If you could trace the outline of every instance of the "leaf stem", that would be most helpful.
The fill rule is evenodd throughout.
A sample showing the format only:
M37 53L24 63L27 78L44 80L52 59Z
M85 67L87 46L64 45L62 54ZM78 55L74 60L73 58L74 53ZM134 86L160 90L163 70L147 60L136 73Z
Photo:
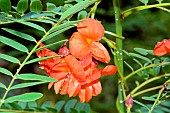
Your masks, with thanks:
M158 103L159 99L165 88L163 86L159 91L158 95L154 103L148 113L152 113L153 110L157 103Z
M148 92L162 88L162 85L160 85L155 87L154 87L143 90L136 93L131 97L135 97L144 93Z
M149 83L159 79L163 77L167 77L170 76L170 72L169 74L165 74L158 76L152 78L144 82L138 86L132 91L130 92L128 96L131 94L133 95L133 94L141 88Z
M143 67L142 67L139 69L135 71L134 71L126 76L124 79L125 80L129 79L131 77L137 73L148 68L150 68L156 66L160 66L168 64L170 64L170 62L161 62L163 63L155 64L151 64L147 66Z
M122 17L125 18L130 15L136 12L147 9L151 8L155 8L165 6L170 6L170 3L163 3L159 4L147 5L135 7L124 11L123 13L122 11Z

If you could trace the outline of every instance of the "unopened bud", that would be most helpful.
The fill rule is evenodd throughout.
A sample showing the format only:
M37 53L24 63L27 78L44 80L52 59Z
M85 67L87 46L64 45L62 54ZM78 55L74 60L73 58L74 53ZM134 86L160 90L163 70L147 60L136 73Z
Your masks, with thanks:
M125 102L126 107L128 107L132 108L134 103L133 100L132 95L130 95L130 96Z

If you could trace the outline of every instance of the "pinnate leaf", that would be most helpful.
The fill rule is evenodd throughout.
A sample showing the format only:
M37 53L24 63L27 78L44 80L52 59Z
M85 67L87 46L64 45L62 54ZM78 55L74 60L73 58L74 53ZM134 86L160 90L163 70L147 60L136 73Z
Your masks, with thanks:
M32 93L27 93L15 96L10 97L5 100L5 103L11 103L17 101L23 102L27 102L34 101L42 97L43 95L43 94L35 92L30 92Z
M96 0L90 0L92 1L86 0L84 1L79 2L70 8L65 11L61 16L59 20L59 22L61 22L70 16L78 12L83 9L96 2Z
M0 58L4 59L5 60L10 61L10 62L19 64L20 62L18 59L8 55L0 53Z
M144 60L148 62L150 62L152 61L148 58L138 54L134 53L128 53L128 55L134 57Z
M41 31L46 32L44 28L36 24L29 22L18 22L20 23L28 26L36 29Z
M55 106L55 108L56 108L59 113L60 111L64 105L65 103L66 102L62 100L58 102L57 102Z
M23 88L36 85L43 84L47 82L30 82L28 83L23 83L12 86L11 89L16 89Z
M0 72L7 75L12 76L14 75L8 70L4 68L0 67Z
M50 34L45 38L42 40L40 41L42 42L52 38L65 31L75 26L70 26L65 28L64 28L55 32Z
M0 88L2 88L6 89L6 86L0 82Z
M70 108L73 108L75 105L77 101L76 99L71 99L73 100L69 100L66 104L64 108L65 113L70 113Z
M47 82L56 82L56 79L45 76L41 75L33 74L21 74L17 76L18 79L27 80L37 80Z
M58 56L47 56L49 57L36 58L32 60L26 62L25 64L29 64L34 63L39 61L46 60L51 58L60 57Z
M11 39L7 38L3 36L0 36L0 42L1 42L14 48L20 51L24 52L28 52L28 49L23 45Z
M49 32L50 33L51 33L61 30L70 26L75 26L75 24L79 23L77 22L82 22L84 20L78 20L76 21L69 21L64 23L52 28Z
M51 3L47 3L46 6L47 4L47 11L51 11L56 8L55 4Z
M138 0L141 2L145 4L146 6L148 4L149 0Z
M4 30L12 34L24 39L31 41L36 41L35 38L34 38L31 36L27 34L14 30L6 28L1 28Z
M31 0L30 9L31 12L40 13L41 13L43 6L42 8L42 4L40 0Z
M17 5L17 10L18 12L23 14L27 9L28 7L28 0L20 0Z

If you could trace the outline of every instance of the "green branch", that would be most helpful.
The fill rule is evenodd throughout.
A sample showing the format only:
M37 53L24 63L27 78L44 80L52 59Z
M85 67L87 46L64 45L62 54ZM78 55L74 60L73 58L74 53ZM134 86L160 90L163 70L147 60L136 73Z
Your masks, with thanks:
M132 96L133 98L144 93L148 92L162 88L162 85L160 85L158 86L146 89L143 90L136 93Z
M133 95L134 93L144 86L150 83L151 82L152 82L159 79L163 77L169 77L170 75L170 74L162 74L164 75L157 76L150 79L144 82L138 86L132 91L130 92L128 96L131 94Z
M151 8L155 8L165 6L170 6L170 3L162 3L160 4L148 5L135 7L124 11L123 13L122 11L122 17L125 18L130 15L136 12L147 9Z
M170 62L161 62L163 63L155 64L151 64L147 66L141 68L135 71L134 71L125 77L124 80L127 80L128 79L137 73L143 70L156 66L160 66L170 64Z

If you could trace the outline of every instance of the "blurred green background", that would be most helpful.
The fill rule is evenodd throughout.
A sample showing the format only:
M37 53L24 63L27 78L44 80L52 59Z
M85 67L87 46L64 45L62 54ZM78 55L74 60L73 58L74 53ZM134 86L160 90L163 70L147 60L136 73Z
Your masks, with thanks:
M159 41L166 38L170 38L170 13L164 11L156 8L145 10L133 14L126 18L123 23L123 35L126 39L123 42L123 49L129 52L133 52L133 48L143 48L153 50L155 44ZM90 101L90 105L93 111L100 113L117 113L115 102L116 102L117 92L117 75L106 77L102 77L101 79L103 90L99 96L95 97ZM115 33L115 27L114 12L113 5L111 0L103 0L98 6L95 17L97 20L101 21L106 31L110 31ZM30 91L38 91L43 93L44 97L37 102L40 104L46 101L52 101L53 104L60 100L69 100L68 95L63 96L59 95L55 95L53 88L47 91L47 87L48 83L43 85L41 85L23 89L11 91L10 95L14 95ZM4 25L0 26L1 27L5 27L13 29L27 33L33 36L38 40L43 36L42 32L37 31L31 28L26 27L23 25L14 23L12 24ZM0 53L4 53L20 58L21 62L26 56L20 52L18 52L9 47L4 45L5 44L0 43ZM35 73L39 74L48 75L44 71L40 69L38 63L33 63L35 64L27 65L22 69L21 73ZM49 44L63 39L68 39L71 35L77 29L73 28L45 42L45 44ZM129 8L135 7L143 4L137 0L121 0L121 10L123 11ZM21 43L28 46L31 49L34 45L22 40L18 39L14 36L9 35L7 32L0 30L0 34L11 38L16 40ZM8 69L12 72L16 72L17 66L1 60L0 62L0 66ZM143 78L136 76L131 79L127 81L130 89L131 90L136 86L135 81L143 82L144 80ZM46 2L51 2L56 4L56 6L64 5L64 0L41 0L43 4L44 10ZM7 85L11 79L5 76L0 73L0 77L1 77L0 81ZM130 62L133 67L138 68L135 62L130 61L129 57L125 56L124 57L125 60ZM50 29L51 25L39 23L46 29ZM62 45L59 45L49 48L57 52L58 48ZM162 84L163 82L162 80L154 82L153 86ZM128 67L124 66L126 76L130 71ZM149 4L159 3L155 0L149 0ZM11 1L13 6L16 6L18 0L15 0L15 2ZM76 13L72 18L72 20L77 20L77 14ZM115 38L110 36L105 35L109 38L115 40ZM164 0L164 2L170 3L170 0ZM0 96L4 95L2 94L3 90L0 90ZM89 12L91 8L87 8L86 11ZM23 81L17 81L14 83L19 83ZM142 101L146 104L149 103L146 101ZM32 59L36 57L35 53ZM111 54L112 58L112 64L113 62L113 57ZM139 96L137 99L141 99ZM106 48L108 46L105 44Z

